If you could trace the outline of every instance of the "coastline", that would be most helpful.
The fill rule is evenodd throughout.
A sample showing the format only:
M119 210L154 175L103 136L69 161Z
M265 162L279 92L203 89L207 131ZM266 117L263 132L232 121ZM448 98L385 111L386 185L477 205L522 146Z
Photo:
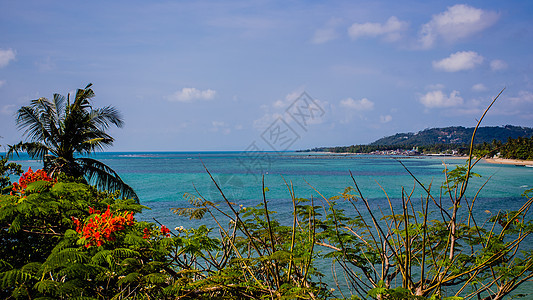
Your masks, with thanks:
M533 161L523 160L512 159L492 158L486 158L484 159L483 159L486 163L495 164L515 165L520 166L524 166L529 165L533 166Z
M464 156L450 155L435 155L427 154L425 155L421 155L422 157L438 159L466 159L464 160L468 159L468 156Z
M502 158L483 158L482 161L489 164L516 165L517 166L533 166L533 160L504 159ZM447 155L431 154L424 154L420 155L411 155L413 156L405 155L398 155L398 157L413 158L426 158L444 160L464 160L468 159L468 156ZM344 153L338 152L325 152L310 152L309 151L310 155L315 155L319 156L323 155L340 156L360 156L369 155L368 153L354 153L348 152ZM370 154L370 155L381 156L387 157L391 155L377 154Z

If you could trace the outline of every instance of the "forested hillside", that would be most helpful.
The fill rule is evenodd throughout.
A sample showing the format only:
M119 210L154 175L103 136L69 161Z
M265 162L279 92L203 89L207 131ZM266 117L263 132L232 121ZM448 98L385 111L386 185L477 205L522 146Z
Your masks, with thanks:
M382 138L374 142L367 145L358 145L314 148L306 151L343 153L365 153L410 155L417 154L444 153L458 155L467 155L471 138L474 128L457 127L435 128L428 129L415 133L399 133L392 136ZM506 125L502 127L479 127L476 133L475 146L476 153L483 156L496 154L500 152L501 157L506 158L533 159L533 146L531 146L533 138L533 128ZM410 151L414 149L418 150L416 152ZM394 154L389 152L394 150Z
M440 144L469 144L474 129L473 127L467 128L459 126L452 127L426 129L415 133L400 133L379 139L369 145L405 145L422 146ZM507 125L502 127L479 127L476 135L475 144L486 142L490 144L493 140L505 142L508 138L529 137L533 136L533 128Z

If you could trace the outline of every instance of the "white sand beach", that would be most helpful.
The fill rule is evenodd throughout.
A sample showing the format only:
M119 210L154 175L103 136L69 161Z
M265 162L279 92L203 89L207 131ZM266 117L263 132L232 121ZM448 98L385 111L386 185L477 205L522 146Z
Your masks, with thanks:
M533 161L524 160L508 159L496 158L492 158L490 159L484 159L485 162L494 164L498 164L517 165L524 166L529 165L533 166Z

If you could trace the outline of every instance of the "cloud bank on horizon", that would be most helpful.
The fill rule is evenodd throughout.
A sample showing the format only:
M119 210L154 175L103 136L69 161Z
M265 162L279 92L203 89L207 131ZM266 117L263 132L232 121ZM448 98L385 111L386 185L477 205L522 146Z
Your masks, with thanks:
M515 125L533 127L533 29L533 5L530 1L494 2L470 1L444 4L413 1L341 1L327 4L317 1L282 2L278 1L199 1L190 3L129 1L95 2L88 8L79 3L42 2L35 0L25 3L0 1L0 146L21 141L22 133L16 129L14 114L18 108L39 97L52 97L53 93L68 94L92 81L95 94L95 106L115 105L125 116L126 128L112 132L117 141L114 150L243 150L256 142L262 150L277 150L264 140L265 132L274 128L295 134L290 149L367 143L393 133L456 125L472 126L493 97L505 87L506 91L488 115L485 125Z

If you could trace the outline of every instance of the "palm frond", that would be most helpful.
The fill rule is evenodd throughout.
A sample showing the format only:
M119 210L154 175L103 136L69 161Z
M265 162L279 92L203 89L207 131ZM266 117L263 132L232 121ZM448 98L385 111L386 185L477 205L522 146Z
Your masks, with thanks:
M99 128L103 130L107 129L109 127L110 123L115 125L120 128L123 126L123 122L122 117L118 110L114 107L110 106L105 106L107 107L92 110L90 116L92 122Z
M63 127L62 125L65 118L65 96L55 93L53 99L53 116L54 126L50 128L50 132L52 133L52 137L56 145L60 144L59 143L59 139L62 135L63 131Z
M8 157L12 157L14 154L18 154L20 152L26 152L34 159L44 160L45 157L48 153L53 151L45 145L41 143L37 142L28 142L30 143L19 142L18 144L12 145L8 145L9 148L7 154Z
M83 143L93 145L102 144L100 143L105 142L105 138L94 138L87 140L83 141Z
M90 104L89 100L95 96L95 95L92 89L89 88L93 85L90 83L83 89L78 89L76 93L75 102L71 105L73 106L72 110L76 110L78 109L85 110L86 108L90 108Z
M60 121L61 117L57 109L56 101L62 102L60 100L55 98L60 98L60 95L56 94L54 96L54 102L50 101L45 98L41 98L32 101L33 105L37 108L39 118L45 129L45 132L49 135L45 141L48 145L58 146L60 142Z
M47 127L43 120L40 109L38 108L39 104L37 101L30 106L24 106L20 108L17 112L17 117L16 122L20 130L21 129L25 129L24 133L30 141L46 141L50 138L50 134L47 130ZM39 98L45 100L47 98Z
M123 181L117 173L108 166L101 162L91 158L77 158L76 161L78 163L80 170L85 176L88 181L95 184L97 188L112 191L119 191L124 198L131 198L139 202L139 198L133 189Z
M87 133L80 136L79 142L75 144L75 152L82 154L89 154L94 152L103 150L108 147L113 145L114 139L105 133L100 135L93 133Z
M64 117L65 113L65 105L66 97L62 95L56 93L55 95L54 93L54 104L56 113L56 117L59 122L61 122Z

